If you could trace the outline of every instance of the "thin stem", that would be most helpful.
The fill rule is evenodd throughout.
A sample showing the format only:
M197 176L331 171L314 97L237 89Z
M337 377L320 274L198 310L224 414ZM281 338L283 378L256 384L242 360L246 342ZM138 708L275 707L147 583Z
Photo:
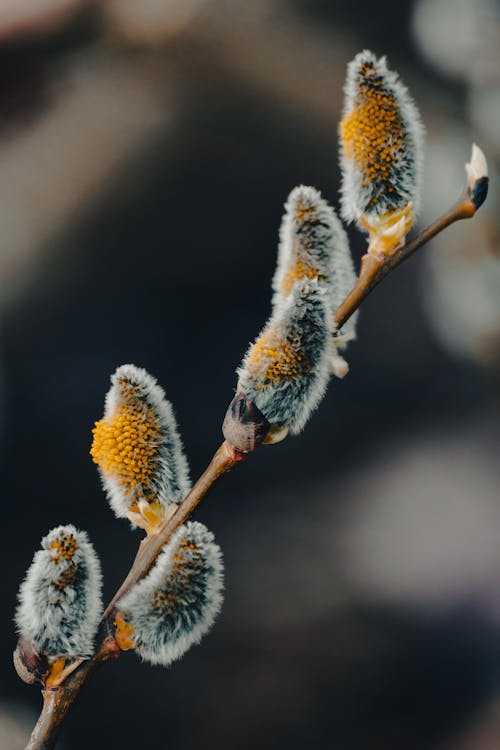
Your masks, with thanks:
M72 673L62 686L54 688L49 688L42 691L43 699L42 711L34 728L26 750L52 750L56 742L62 722L75 701L81 690L93 673L104 663L109 660L120 656L120 651L114 639L107 636L103 640L98 651L91 659L84 662L79 669Z
M214 455L210 463L176 511L160 528L159 533L146 538L142 541L136 558L127 576L103 614L103 620L110 617L118 600L139 580L150 570L163 547L179 526L185 522L218 479L233 468L237 464L244 460L248 454L242 453L235 449L225 440Z
M370 254L365 254L362 259L359 276L354 287L335 312L334 318L338 328L339 330L342 326L355 311L374 285L374 280L384 261L383 257Z
M386 276L421 247L454 222L474 216L477 209L470 196L470 191L466 189L457 202L445 213L414 237L408 244L397 247L391 255L385 257L365 255L363 259L359 278L354 287L337 309L335 314L336 328L341 328L361 304L364 300Z
M28 744L26 750L48 750L53 747L58 734L61 721L65 714L60 711L59 707L62 691L57 689L42 691L43 699L43 707ZM59 712L60 720L56 721L56 716Z

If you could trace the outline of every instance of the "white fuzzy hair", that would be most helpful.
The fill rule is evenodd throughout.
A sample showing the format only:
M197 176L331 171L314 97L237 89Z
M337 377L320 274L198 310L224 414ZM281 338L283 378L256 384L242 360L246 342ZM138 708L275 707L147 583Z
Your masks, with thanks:
M221 607L223 599L223 562L220 548L214 541L213 534L200 522L188 522L177 530L163 550L149 574L132 588L117 604L117 608L124 613L126 619L134 629L135 649L145 661L166 666L183 656L190 647L199 643L204 635L210 630ZM158 591L180 593L175 610L167 613L161 611L161 606L155 608L153 604L155 595ZM183 576L179 582L176 578L176 571L173 565L174 557L184 539L195 545L198 558L193 557L193 552L188 550L181 565ZM203 565L200 570L200 556ZM196 565L190 566L195 561Z
M307 279L296 282L288 296L275 305L271 317L254 343L250 346L238 371L240 392L253 402L272 425L288 426L292 434L297 434L303 429L309 418L324 396L330 375L329 364L332 353L333 318L326 288L315 279ZM306 371L298 377L291 378L284 377L279 383L266 381L266 371L275 358L273 354L262 358L256 367L252 357L253 351L260 338L267 335L269 331L276 331L277 339L286 343L297 353L308 366Z
M188 464L183 448L172 406L166 398L164 391L154 378L144 369L131 364L126 364L119 367L111 377L112 386L106 395L104 419L112 419L121 404L120 381L125 380L137 389L137 400L142 399L154 411L160 424L161 436L157 470L154 479L154 486L158 496L158 500L165 508L172 503L179 504L187 494L191 487ZM111 475L107 475L99 469L102 483L116 517L126 517L135 498L125 493L119 480Z
M291 191L285 204L285 211L280 228L280 237L277 266L272 285L274 291L273 304L278 306L284 298L283 286L288 274L295 264L300 261L316 269L326 286L331 307L332 314L355 285L357 277L347 234L333 207L324 199L318 190L311 186L299 185ZM335 335L339 340L339 348L345 347L348 342L356 338L356 325L358 315L357 311ZM312 211L312 218L304 220L297 219L297 206L299 202Z
M382 79L384 88L392 95L397 103L404 131L404 152L400 156L393 177L394 193L385 194L378 198L374 206L369 205L372 198L370 189L362 186L363 176L353 159L345 155L341 143L340 148L340 162L342 175L341 198L341 210L343 219L348 222L357 221L361 214L372 215L379 215L393 208L392 204L395 198L399 198L397 209L411 202L414 216L418 214L421 200L423 156L423 146L425 131L418 109L404 84L400 81L398 74L388 69L385 57L377 58L370 50L363 50L347 65L347 73L344 89L345 96L343 118L350 114L356 107L359 95L358 88L362 65L366 63L373 64L375 73Z
M41 542L42 549L36 552L32 563L20 588L18 596L19 602L15 617L18 633L29 640L39 652L51 658L60 657L91 657L102 608L101 593L101 572L99 560L86 532L77 530L73 525L65 525L53 529ZM73 537L78 545L70 561L63 559L57 563L51 550L51 544L66 535ZM69 583L64 582L69 573Z

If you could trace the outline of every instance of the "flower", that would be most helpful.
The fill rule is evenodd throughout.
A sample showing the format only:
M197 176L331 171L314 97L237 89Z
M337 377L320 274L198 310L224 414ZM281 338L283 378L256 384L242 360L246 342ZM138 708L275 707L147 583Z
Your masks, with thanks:
M183 655L191 646L198 643L211 627L222 605L223 569L221 551L212 534L202 523L188 522L177 530L163 550L149 574L132 588L118 603L117 607L115 639L123 650L133 648L145 661L166 666Z
M315 188L301 185L292 190L285 205L285 211L280 230L280 239L277 268L273 281L274 297L273 301L275 306L281 304L288 295L296 282L314 278L325 289L333 317L336 309L355 285L357 277L347 235L335 211ZM338 375L347 373L348 365L338 353L336 348L345 349L349 341L356 339L357 312L340 329L333 332L335 347L332 351L331 363L333 371Z
M102 481L112 507L117 517L128 517L135 525L143 527L150 533L154 533L164 518L172 512L190 490L189 471L171 405L156 380L143 369L130 365L123 365L117 369L111 379L112 386L106 397L104 418L95 424L91 452L93 460L99 467Z
M424 131L416 105L396 74L387 68L385 57L378 59L370 51L364 50L349 63L346 77L344 114L340 126L342 185L342 215L346 221L355 221L371 235L371 252L389 253L403 241L414 220L420 200L422 151Z
M53 660L61 657L86 658L91 655L101 612L101 580L100 563L85 531L79 531L72 525L58 526L42 539L41 548L36 554L19 591L19 603L16 613L16 624L20 636L28 641L41 654Z
M294 434L302 430L311 414L324 395L329 377L329 358L332 352L333 319L326 290L317 279L298 280L293 286L288 296L275 305L272 315L259 336L249 349L238 372L239 381L237 390L254 403L271 425L285 427Z

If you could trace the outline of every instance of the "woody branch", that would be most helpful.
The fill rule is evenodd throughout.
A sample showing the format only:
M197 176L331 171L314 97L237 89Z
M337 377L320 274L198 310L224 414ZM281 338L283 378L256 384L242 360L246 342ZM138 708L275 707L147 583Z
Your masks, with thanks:
M246 452L239 450L226 439L219 448L207 468L178 507L175 513L160 526L157 534L145 538L140 544L136 558L128 574L104 612L100 630L99 644L94 655L88 660L83 662L60 686L44 691L44 700L40 717L33 731L27 750L50 750L54 747L61 724L87 681L102 664L120 655L120 651L111 635L114 612L118 600L148 573L165 545L179 527L186 521L209 491L222 476L244 460L263 440L270 424L251 402L244 403L240 401L230 406L232 410L237 409L239 422L248 448ZM419 233L407 244L399 244L391 255L376 256L368 254L364 256L359 276L353 289L336 309L334 317L339 328L348 320L380 282L403 262L426 243L456 221L472 218L487 196L488 178L480 175L478 179L470 179L459 200L435 221Z

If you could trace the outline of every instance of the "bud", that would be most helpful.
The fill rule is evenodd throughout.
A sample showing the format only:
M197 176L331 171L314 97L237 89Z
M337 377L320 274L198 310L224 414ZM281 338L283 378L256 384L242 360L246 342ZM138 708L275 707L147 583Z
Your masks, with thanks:
M268 421L252 402L241 393L236 393L227 410L223 424L222 431L226 440L238 451L242 453L248 453L254 450L261 444L267 440L271 427Z
M223 596L223 565L220 547L214 542L213 534L202 524L197 522L189 522L179 528L164 548L149 574L132 588L118 603L117 607L115 639L123 651L132 648L147 662L166 666L178 659L193 645L198 643L211 627L221 607Z
M468 189L473 203L474 203L476 210L483 204L487 196L489 183L487 162L484 154L480 148L475 144L473 144L470 162L465 165L468 183Z
M133 524L146 529L147 533L155 533L163 519L172 513L190 489L189 472L171 405L156 380L143 369L130 365L123 365L117 369L111 379L112 386L106 397L104 418L96 423L93 432L94 437L91 452L92 459L99 467L103 484L111 506L117 517L128 517Z
M19 677L25 682L30 685L36 682L44 683L50 672L50 666L47 658L37 652L32 643L25 638L21 637L18 642L15 650L13 654L13 660L14 666Z
M33 653L47 657L52 661L61 658L87 658L91 656L102 607L101 598L101 576L99 560L85 532L76 530L73 525L54 528L41 542L42 549L37 552L19 591L19 603L16 613L16 624L20 636L31 644ZM26 647L21 651L26 654ZM21 660L26 664L26 657Z
M329 360L332 350L333 317L325 289L321 287L317 279L306 279L295 283L289 295L275 307L272 316L257 339L250 347L238 372L239 378L238 391L254 404L271 425L287 428L279 433L283 438L289 429L294 435L303 429L311 413L319 403L324 395L329 377Z
M346 221L355 221L370 234L370 252L390 254L397 245L403 242L413 222L420 199L422 150L424 129L416 106L397 74L387 69L385 57L378 59L370 52L366 50L357 55L348 67L345 89L344 115L340 127L342 181L342 214Z

